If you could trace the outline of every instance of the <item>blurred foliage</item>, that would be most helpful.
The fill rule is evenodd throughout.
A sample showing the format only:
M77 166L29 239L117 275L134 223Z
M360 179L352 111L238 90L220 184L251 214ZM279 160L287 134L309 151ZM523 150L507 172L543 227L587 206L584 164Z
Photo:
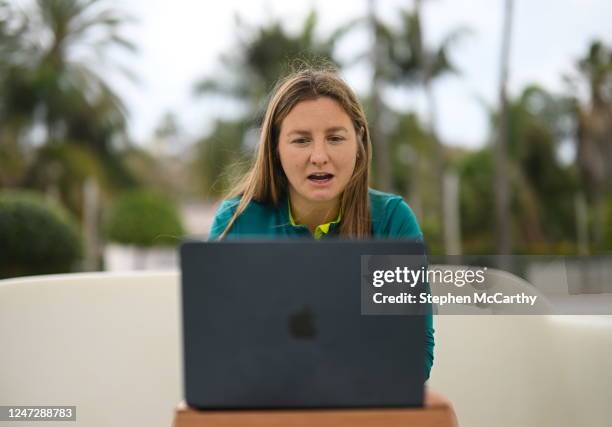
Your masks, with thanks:
M515 216L521 225L522 239L518 242L524 242L527 246L543 242L560 241L576 235L573 207L577 186L574 168L560 164L557 150L560 140L557 135L563 136L564 131L560 126L572 111L572 103L564 97L556 97L540 88L532 86L525 89L518 100L511 103L510 110L510 137L509 141L511 158L518 166L514 174L515 196Z
M115 132L124 131L126 124L125 108L119 97L104 80L100 73L104 71L104 55L109 49L118 47L133 51L135 47L118 33L128 19L113 10L104 7L102 2L81 0L37 0L27 11L19 13L6 7L12 21L7 22L6 27L18 26L21 43L3 43L3 49L9 59L5 65L7 72L2 80L2 120L10 119L14 116L28 117L30 122L39 121L45 125L49 140L63 140L88 144L100 151L110 151L111 138ZM81 49L86 44L94 49ZM87 51L89 55L80 54Z
M5 192L0 192L0 247L2 251L0 258L0 278L40 274L63 273L73 271L81 255L81 239L76 223L68 213L56 204L47 201L40 195L33 192Z
M0 137L0 188L7 187L15 187L22 182L27 166L25 157L21 150ZM2 129L0 129L0 133L2 133Z
M564 97L557 97L536 86L529 86L518 97L509 101L508 143L509 147L509 169L511 187L512 231L515 251L521 253L563 252L572 251L576 233L575 228L574 199L577 189L574 166L560 163L558 152L558 146L568 130L564 128L567 119L571 118L572 102ZM494 162L491 148L487 147L464 158L459 167L461 180L460 204L462 233L467 253L494 253L494 200ZM491 115L492 128L496 128L499 117L495 110Z
M470 32L464 28L456 29L446 34L438 46L429 46L425 44L423 36L423 22L418 10L404 10L399 11L399 25L394 27L377 20L376 30L384 48L384 65L382 69L383 76L388 82L399 85L415 86L427 84L431 81L450 73L458 73L458 67L450 60L450 53L454 44Z
M93 177L101 184L102 189L107 188L106 178L100 161L89 148L70 144L51 144L42 146L35 151L34 159L24 179L24 183L27 187L43 192L49 192L59 199L72 212L81 217L83 206L83 186L88 178Z
M605 213L605 227L606 233L604 245L604 249L608 251L612 251L612 191L608 194Z
M367 15L345 24L324 36L320 34L317 12L311 11L295 31L289 31L281 19L271 18L263 25L252 25L237 15L235 45L220 57L221 70L212 77L206 76L193 86L198 96L232 99L245 108L234 119L217 120L208 134L200 137L191 147L183 146L176 116L164 116L149 150L131 145L126 134L128 117L123 100L106 82L111 70L132 80L133 76L120 64L109 62L111 49L134 53L134 45L121 34L131 19L115 9L116 4L103 0L34 0L20 7L14 2L0 0L0 188L32 188L62 202L77 218L83 214L83 185L92 177L99 185L104 203L120 191L146 186L180 198L221 196L249 164L258 136L258 127L271 90L278 78L301 66L333 64L345 68L365 59L380 80L382 105L377 105L372 94L363 99L371 126L378 125L387 139L392 187L405 197L417 214L432 253L443 253L439 179L449 170L460 176L460 222L464 253L495 253L494 237L495 161L490 147L474 150L443 146L436 132L433 86L441 76L459 72L452 59L455 45L468 31L461 29L448 32L437 45L428 45L419 0L411 10L398 10L393 26L375 17L373 1ZM574 73L566 78L570 88L563 94L551 93L533 84L509 98L509 171L511 187L511 227L515 253L576 253L577 232L576 196L586 199L588 239L591 252L612 250L612 68L612 48L595 39L576 62ZM114 207L111 218L123 214L129 221L115 220L112 230L117 241L135 245L175 244L183 232L172 204L152 194L132 193ZM385 91L410 88L425 92L430 113L426 120L415 112L394 110L385 103ZM365 24L367 31L375 31L377 52L351 50L352 59L341 62L336 51L345 34ZM499 123L498 106L487 110L493 136ZM575 159L561 161L560 152L574 143ZM155 209L162 213L160 217L146 216ZM122 204L130 207L117 214ZM375 155L382 155L375 142Z
M400 194L408 194L409 190L413 183L413 173L414 169L419 167L418 159L420 158L420 146L419 142L423 141L423 136L421 126L415 114L410 113L406 115L399 115L395 118L399 121L394 128L390 140L390 150L392 154L392 168L393 186Z
M444 76L458 73L458 68L450 59L450 53L454 44L468 32L465 28L457 29L447 34L436 47L425 42L421 5L421 1L416 1L413 10L404 9L399 11L399 25L388 25L378 19L373 19L378 49L383 52L378 52L377 73L386 86L392 86L404 88L419 88L426 96L428 107L428 116L424 125L429 135L429 144L435 148L431 150L427 166L436 170L430 177L437 187L431 194L437 195L437 207L429 211L430 216L441 212L442 200L445 196L442 180L447 170L447 157L445 148L437 129L437 105L433 90L434 83ZM412 191L411 197L419 199L423 192ZM439 227L443 228L442 215L438 214ZM387 153L381 154L394 158L393 152ZM416 205L422 205L422 200L416 200ZM385 134L379 134L378 138L386 138Z
M37 0L20 7L4 1L0 3L0 96L0 185L13 187L24 186L48 191L49 187L66 185L71 188L61 188L60 192L69 208L78 213L73 189L88 171L91 165L91 175L108 188L120 188L132 186L135 182L124 166L117 149L119 143L127 144L127 120L125 107L118 94L113 91L105 79L112 66L130 79L134 77L128 71L108 60L108 50L119 49L134 52L134 47L120 32L130 19L108 6L108 2L81 0ZM47 183L45 179L50 172L52 180Z
M519 95L510 99L508 132L510 181L511 185L511 226L515 253L576 253L576 226L575 197L582 192L591 193L598 183L584 179L586 172L597 166L593 158L590 166L581 165L580 161L570 164L561 161L560 152L566 141L581 141L581 123L585 123L585 103L572 94L553 94L538 86L526 86ZM413 112L396 112L385 106L384 126L387 134L393 187L406 197L418 216L432 253L443 253L440 217L440 199L439 182L442 171L456 171L460 177L460 221L465 253L495 253L494 199L495 165L490 147L474 150L441 147L436 135L434 98L428 96L432 115L427 123ZM334 42L351 27L343 27L320 47L312 36L316 15L310 14L297 35L288 34L278 21L244 31L231 55L221 58L225 68L233 73L229 79L200 81L198 92L229 95L246 103L249 107L243 119L232 121L219 120L211 133L199 141L195 164L205 196L214 197L224 194L237 170L242 171L250 158L252 143L257 140L248 117L257 111L261 113L273 84L285 71L292 58L300 58L300 52L325 53L332 62L339 63L332 57ZM397 25L388 25L374 18L379 45L380 76L385 87L419 87L428 92L433 81L444 74L458 72L450 58L454 44L469 32L464 29L453 30L435 47L423 43L423 27L418 10L403 10ZM590 47L589 54L579 62L579 78L590 81L592 105L598 105L599 111L609 111L609 49L597 42ZM607 157L604 147L612 147L612 133L606 130L599 139L599 163ZM496 107L489 111L492 135L496 135L499 117ZM367 98L364 103L369 117L373 115L371 99ZM594 227L597 216L591 211L589 227ZM357 60L372 57L367 53L362 53Z
M144 247L163 246L174 246L178 244L184 235L184 229L177 208L171 200L159 194L145 191L133 191L121 195L115 202L108 215L106 227L106 235L110 241L122 244Z
M593 246L597 249L603 249L605 231L605 195L612 187L612 129L612 47L605 45L602 41L595 40L591 44L585 56L577 61L577 75L569 81L574 85L580 85L586 88L589 98L581 103L577 94L577 133L576 137L577 149L577 162L583 189L588 199L591 217L591 226L593 230Z
M432 134L424 126L414 112L395 114L393 126L389 135L389 139L392 162L393 187L401 194L410 195L414 190L427 183L433 183L435 179L434 172L431 164L434 156L434 147Z
M459 175L461 180L460 197L461 232L463 237L464 252L472 254L494 254L494 248L493 232L494 226L494 202L492 181L494 173L493 155L491 149L485 148L469 154L464 158L459 167Z
M200 170L193 170L192 166L196 157L196 146L192 143L192 147L188 147L179 155L172 155L158 152L136 145L122 151L122 163L126 169L136 182L133 189L142 188L154 188L157 193L170 195L175 200L187 200L201 198L201 191L197 190L200 183Z
M221 78L204 78L195 85L195 92L200 95L211 94L219 94L230 97L246 103L248 108L247 118L257 113L262 114L268 101L267 97L277 80L301 64L332 64L339 65L340 61L334 55L335 47L339 39L352 28L350 24L342 26L325 39L318 39L315 34L318 20L316 11L310 11L297 34L290 34L284 27L280 20L273 20L260 27L249 26L239 15L236 16L237 42L234 48L220 58L224 71Z
M202 192L210 197L219 197L226 193L236 181L248 168L252 152L249 151L244 142L244 138L250 136L246 131L246 125L241 121L232 122L228 121L217 121L212 134L198 142L195 165L195 172L200 179Z
M399 194L403 194L419 220L430 253L435 254L443 253L442 234L438 218L435 214L439 207L438 180L435 164L435 149L434 138L416 114L412 112L408 113L395 113L391 112L394 122L388 135L392 165L393 186Z

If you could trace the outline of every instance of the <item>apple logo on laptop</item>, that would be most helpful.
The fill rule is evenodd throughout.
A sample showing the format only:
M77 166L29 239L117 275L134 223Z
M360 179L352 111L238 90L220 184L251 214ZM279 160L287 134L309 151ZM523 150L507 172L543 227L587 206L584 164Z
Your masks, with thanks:
M314 320L314 314L308 306L305 307L289 316L289 327L291 335L295 338L300 339L313 339L317 333Z

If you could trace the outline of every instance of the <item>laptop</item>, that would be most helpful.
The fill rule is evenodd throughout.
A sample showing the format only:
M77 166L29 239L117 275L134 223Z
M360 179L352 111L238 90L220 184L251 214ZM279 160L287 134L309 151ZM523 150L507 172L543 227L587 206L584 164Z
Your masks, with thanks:
M417 407L423 404L425 341L425 320L424 316L362 315L362 255L416 255L424 257L425 249L421 242L401 240L359 241L355 240L305 241L297 240L239 241L187 242L180 247L185 399L190 407L201 409L239 409Z

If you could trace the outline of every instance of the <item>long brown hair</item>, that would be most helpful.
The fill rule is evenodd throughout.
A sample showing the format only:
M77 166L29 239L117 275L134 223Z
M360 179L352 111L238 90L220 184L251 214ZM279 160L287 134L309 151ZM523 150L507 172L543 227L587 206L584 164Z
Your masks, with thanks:
M253 165L240 181L228 194L228 198L240 196L240 200L233 215L218 239L223 239L252 200L277 205L282 196L288 194L288 181L281 164L278 152L278 141L282 121L299 102L327 96L339 103L352 120L358 139L358 150L356 162L352 177L341 195L340 208L343 216L340 225L340 235L346 237L364 238L371 235L371 221L368 192L371 157L371 141L365 114L362 105L352 90L333 69L312 69L308 68L291 74L279 81L273 91L264 116L259 142Z

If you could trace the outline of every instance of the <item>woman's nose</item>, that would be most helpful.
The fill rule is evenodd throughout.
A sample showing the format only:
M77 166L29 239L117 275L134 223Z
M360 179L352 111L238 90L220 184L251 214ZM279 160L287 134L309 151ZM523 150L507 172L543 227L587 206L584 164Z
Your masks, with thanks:
M310 160L312 164L317 165L323 165L327 163L329 159L327 151L327 147L325 141L315 141L312 149Z

